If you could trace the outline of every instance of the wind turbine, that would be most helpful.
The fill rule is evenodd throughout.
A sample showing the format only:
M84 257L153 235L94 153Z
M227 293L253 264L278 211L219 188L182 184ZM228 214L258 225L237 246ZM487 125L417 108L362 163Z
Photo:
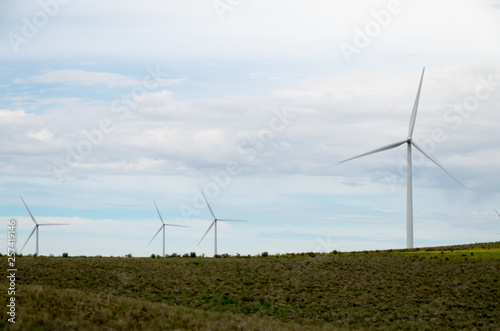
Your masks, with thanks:
M56 223L48 223L40 224L42 223L37 223L35 219L24 200L21 195L21 200L22 200L32 219L35 224L35 227L26 241L21 250L22 253L22 251L35 231L36 231L36 256L40 255L39 254L39 226L43 226L62 225L68 225L70 224Z
M341 163L364 156L392 149L406 143L407 145L407 248L413 248L413 216L412 193L412 145L460 184L464 187L466 186L462 183L453 175L433 156L422 147L413 141L412 137L415 124L419 100L425 68L424 66L422 73L421 78L411 116L409 126L408 136L407 139L382 147L360 155L338 162Z
M217 254L217 221L230 221L243 222L247 222L242 220L226 219L216 218L216 217L207 200L202 190L202 194L212 215L214 219L210 226L204 235L201 239L198 244L199 245L208 233L213 226L215 226L215 235L214 256L218 255Z
M162 224L160 228L151 240L148 245L151 243L161 230L163 230L163 257L165 257L165 227L167 226L186 227L186 228L189 226L178 225L172 224L168 224L164 222L157 206L155 202L154 203Z
M499 217L500 217L500 213L495 209L496 212Z

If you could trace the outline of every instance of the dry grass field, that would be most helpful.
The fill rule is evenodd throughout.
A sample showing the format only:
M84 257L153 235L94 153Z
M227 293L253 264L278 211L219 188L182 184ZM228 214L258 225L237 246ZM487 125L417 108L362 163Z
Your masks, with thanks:
M17 257L18 275L16 297L17 307L16 324L8 323L5 315L0 324L0 328L27 330L97 329L116 330L275 330L400 329L404 330L467 329L500 330L500 242L494 243L407 250L367 252L318 254L287 254L276 256L204 258L200 257L145 258L107 257ZM7 279L3 278L0 282L6 303L9 298L7 294Z

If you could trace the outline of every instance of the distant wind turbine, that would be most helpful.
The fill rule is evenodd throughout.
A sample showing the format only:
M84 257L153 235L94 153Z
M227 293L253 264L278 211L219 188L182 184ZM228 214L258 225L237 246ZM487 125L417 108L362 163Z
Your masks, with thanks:
M413 216L412 193L412 160L411 147L412 145L433 162L459 183L460 185L465 186L440 163L437 159L424 149L413 141L412 136L415 124L419 100L422 84L425 68L424 68L422 72L421 78L411 116L409 126L409 130L407 139L371 151L339 162L341 163L364 156L392 149L406 143L407 145L407 248L413 248Z
M207 200L203 192L202 193L204 198L210 211L210 212L214 218L214 219L210 226L204 235L201 239L198 244L199 245L208 233L213 226L215 226L215 235L214 256L218 255L217 254L217 221L230 221L243 222L247 222L242 220L226 219L216 218L216 217Z
M189 226L178 225L172 224L168 224L164 222L157 206L155 202L154 203L159 216L162 223L161 227L153 237L149 243L148 245L151 243L161 230L163 230L163 257L165 257L165 227L168 226L183 227L187 228Z
M36 256L39 256L39 226L43 226L62 225L68 225L70 224L56 223L48 223L40 224L42 223L37 223L34 217L28 207L23 198L21 196L21 200L22 200L32 219L35 224L35 227L26 241L21 250L22 253L22 251L36 230Z

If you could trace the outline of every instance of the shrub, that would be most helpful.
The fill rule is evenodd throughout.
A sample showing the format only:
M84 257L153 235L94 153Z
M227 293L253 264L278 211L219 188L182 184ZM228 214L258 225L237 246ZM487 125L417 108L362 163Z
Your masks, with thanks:
M152 259L156 258L156 255L153 253L151 256Z
M264 257L268 257L268 252L266 251L261 254L263 258Z
M187 253L186 253L181 256L184 258L190 257L191 256Z
M191 252L190 255L191 258L196 258L197 254L196 256L196 252Z
M221 255L217 254L213 256L215 257L213 258L221 258Z
M66 252L64 252L62 255L62 257L66 258L70 255Z
M128 254L126 254L125 257L128 258L132 258L132 254L130 253Z

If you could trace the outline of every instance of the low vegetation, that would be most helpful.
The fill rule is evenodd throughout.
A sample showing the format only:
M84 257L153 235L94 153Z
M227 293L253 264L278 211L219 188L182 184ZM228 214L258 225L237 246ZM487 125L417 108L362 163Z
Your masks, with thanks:
M86 329L99 328L123 330L128 329L208 329L282 330L305 329L477 329L494 330L500 328L500 242L494 243L406 250L371 252L317 254L313 253L273 255L263 254L259 257L223 256L216 259L195 256L163 258L157 256L145 258L21 257L17 259L18 277L18 322L14 327L4 319L0 323L0 328L8 327L22 329ZM1 279L0 285L7 301L6 279Z
M16 299L22 304L17 312L18 318L14 324L4 322L0 323L1 329L7 328L15 330L161 330L315 330L311 327L306 328L295 323L287 323L272 319L226 312L208 311L153 302L121 296L106 295L74 289L56 289L51 287L36 285L26 285Z

